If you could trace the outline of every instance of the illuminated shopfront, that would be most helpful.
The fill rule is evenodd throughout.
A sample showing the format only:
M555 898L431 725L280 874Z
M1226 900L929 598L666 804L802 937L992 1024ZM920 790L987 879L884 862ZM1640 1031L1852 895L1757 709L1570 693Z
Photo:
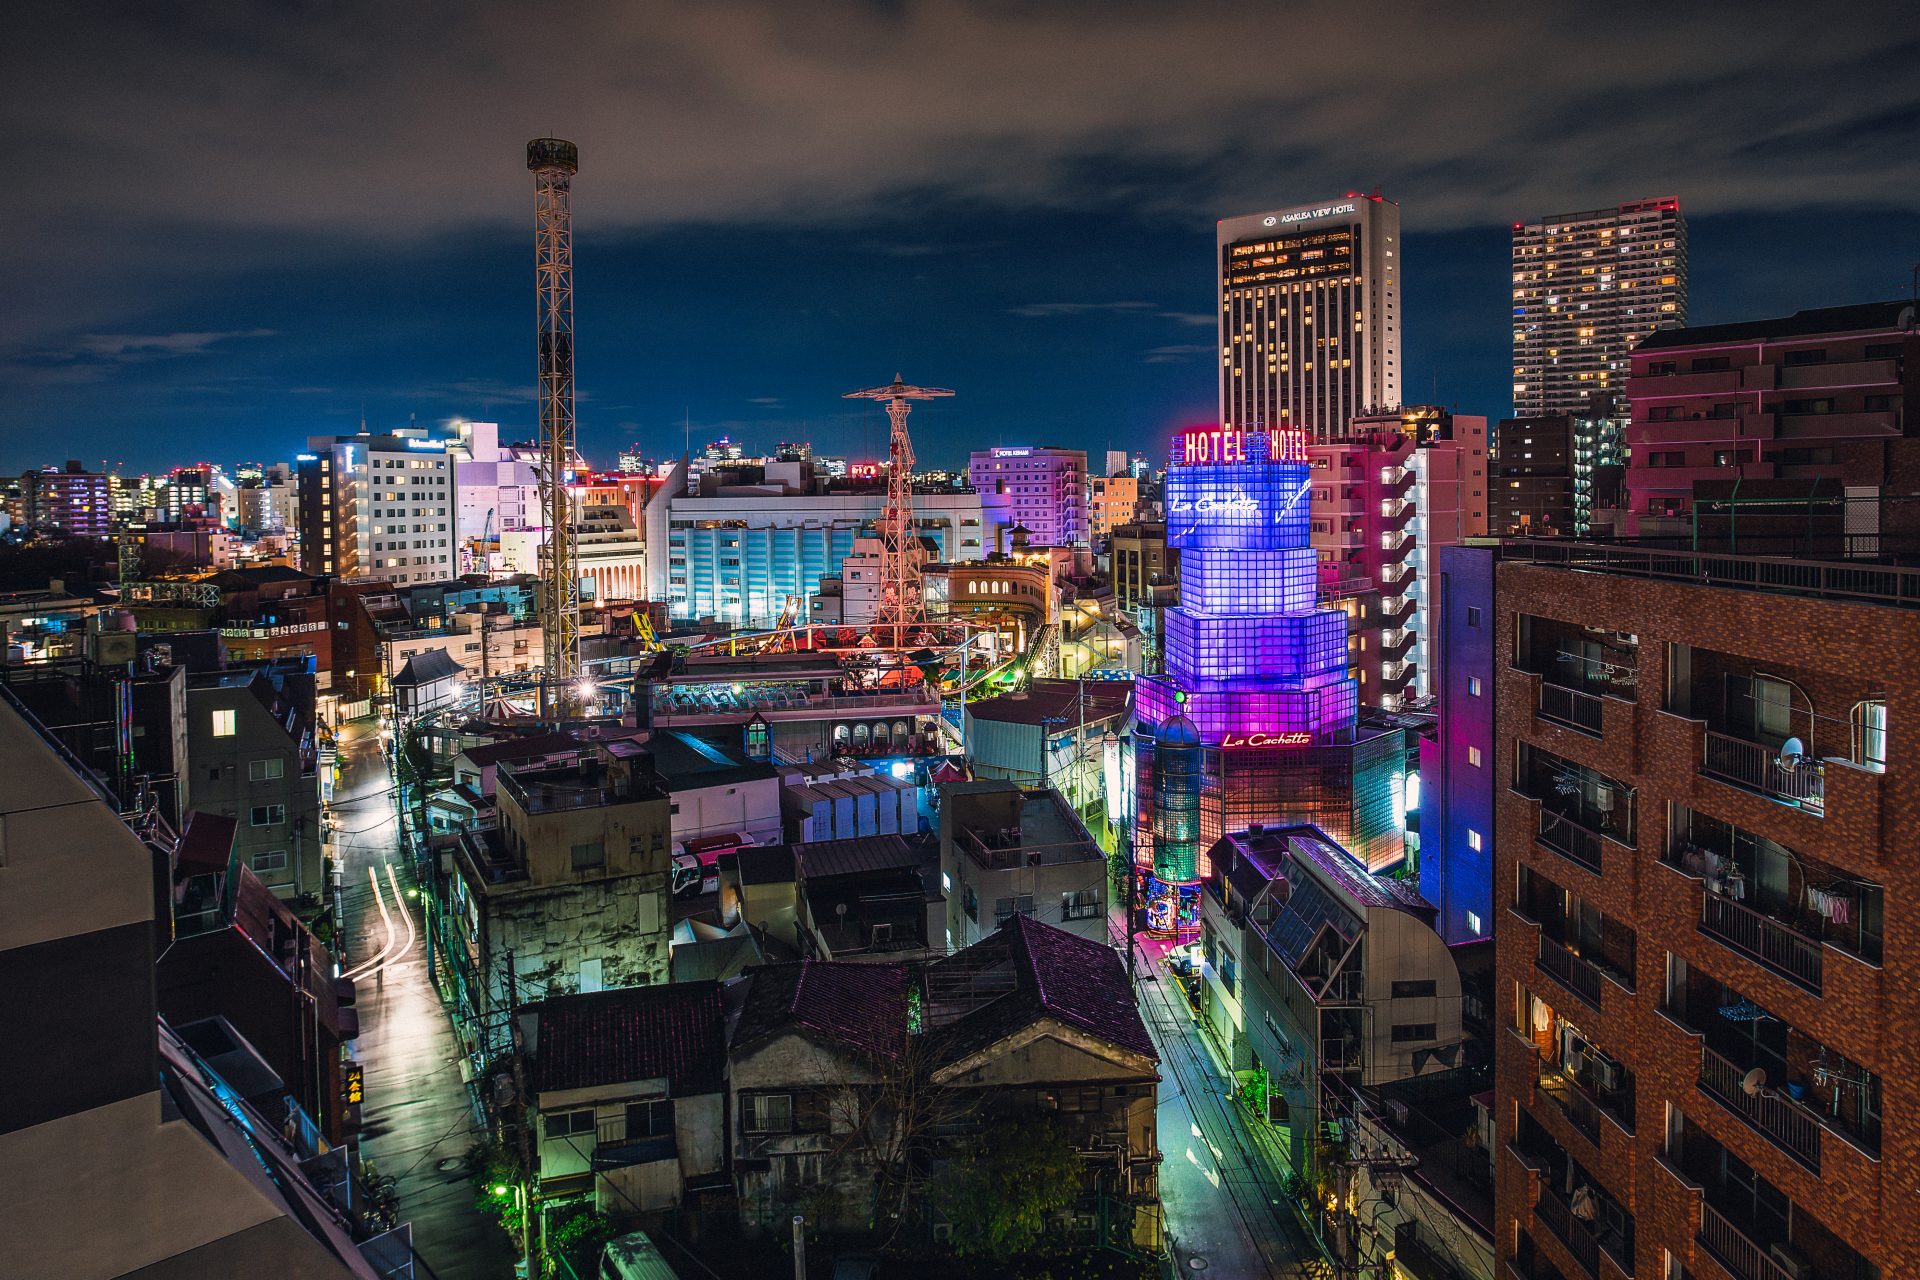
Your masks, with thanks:
M1165 674L1138 679L1132 752L1135 852L1151 931L1184 937L1207 850L1225 833L1259 824L1313 822L1371 871L1391 867L1404 857L1404 745L1400 731L1367 729L1358 724L1358 687L1348 670L1346 618L1317 603L1315 553L1310 544L1309 472L1303 438L1291 431L1239 431L1208 426L1176 436L1165 486L1168 544L1182 556L1181 604L1165 614Z

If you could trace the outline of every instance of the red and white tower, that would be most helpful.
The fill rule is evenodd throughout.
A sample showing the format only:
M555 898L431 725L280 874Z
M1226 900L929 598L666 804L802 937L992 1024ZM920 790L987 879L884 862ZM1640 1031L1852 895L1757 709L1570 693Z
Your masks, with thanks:
M571 142L544 137L528 143L528 168L536 176L536 278L540 431L539 496L547 535L542 552L540 604L546 674L542 687L542 715L560 714L577 700L576 686L582 674L579 647L580 617L577 554L569 486L575 454L575 417L570 182L578 167L577 147Z
M912 401L953 396L952 390L908 385L898 375L892 384L848 392L844 398L861 398L885 401L891 424L888 488L880 529L882 549L881 586L875 631L876 638L889 637L894 648L905 648L913 631L925 625L925 610L921 579L921 549L914 535L911 478L914 455L906 424Z

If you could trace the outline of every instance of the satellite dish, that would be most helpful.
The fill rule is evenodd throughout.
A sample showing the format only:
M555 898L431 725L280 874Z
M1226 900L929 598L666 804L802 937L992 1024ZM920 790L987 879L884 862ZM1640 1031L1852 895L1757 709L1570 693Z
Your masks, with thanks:
M1791 772L1798 767L1805 755L1805 746L1798 737L1788 737L1781 747L1778 762L1779 767L1785 771Z
M1766 1087L1767 1080L1766 1073L1763 1068L1756 1067L1745 1074L1741 1083L1741 1088L1744 1094L1749 1097L1758 1097Z

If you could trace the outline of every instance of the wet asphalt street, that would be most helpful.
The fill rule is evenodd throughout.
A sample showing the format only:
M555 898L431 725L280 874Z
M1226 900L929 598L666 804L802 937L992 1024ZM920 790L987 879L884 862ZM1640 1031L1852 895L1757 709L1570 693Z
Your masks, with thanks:
M386 868L390 862L403 894L411 887L411 864L397 852L398 829L389 773L372 720L350 725L340 739L341 771L333 803L336 847L342 860L347 952L341 962L348 972L389 950L387 961L356 979L360 1034L352 1052L366 1070L361 1151L382 1175L396 1178L401 1220L411 1222L421 1280L493 1280L514 1275L515 1250L496 1222L476 1208L463 1157L479 1133L451 1024L427 973L425 928L418 901L407 896L403 916L390 888ZM378 872L386 916L381 913L368 877L369 867Z

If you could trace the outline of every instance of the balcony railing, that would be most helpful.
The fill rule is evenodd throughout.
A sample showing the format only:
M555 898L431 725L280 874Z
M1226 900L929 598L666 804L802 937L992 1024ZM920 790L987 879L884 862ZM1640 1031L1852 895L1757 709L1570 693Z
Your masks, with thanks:
M1818 761L1802 760L1790 769L1783 766L1778 752L1768 746L1709 730L1705 734L1703 773L1742 788L1818 813L1824 810L1824 780L1821 766Z
M1598 1276L1599 1243L1593 1229L1586 1223L1574 1217L1569 1203L1550 1191L1543 1190L1535 1206L1535 1215L1568 1249L1579 1264L1589 1276Z
M1597 1010L1601 1005L1602 972L1592 963L1543 933L1539 938L1538 961L1539 967Z
M1587 1139L1597 1145L1601 1142L1602 1127L1598 1107L1571 1078L1549 1066L1543 1060L1538 1078L1538 1089Z
M1746 1073L1730 1060L1703 1044L1699 1080L1700 1087L1767 1137L1797 1161L1815 1173L1820 1170L1820 1125L1811 1112L1765 1087L1749 1095L1744 1086Z
M1603 729L1603 701L1599 696L1547 682L1543 679L1539 691L1537 709L1539 717L1593 736L1601 736Z
M1602 873L1602 836L1576 822L1570 817L1554 812L1542 805L1537 838L1540 844L1596 874Z
M1742 1280L1799 1280L1809 1272L1791 1270L1774 1259L1768 1251L1741 1231L1729 1220L1709 1204L1703 1204L1699 1241L1730 1273Z
M1823 945L1784 924L1708 887L1703 892L1700 931L1751 957L1768 968L1816 995L1822 992Z

